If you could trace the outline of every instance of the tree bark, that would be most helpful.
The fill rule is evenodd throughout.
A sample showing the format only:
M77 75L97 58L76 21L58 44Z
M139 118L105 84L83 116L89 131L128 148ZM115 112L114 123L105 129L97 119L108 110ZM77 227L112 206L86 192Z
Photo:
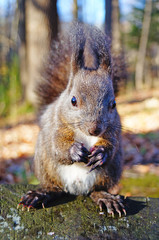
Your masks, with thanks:
M135 74L135 81L136 89L138 90L142 89L143 85L144 68L146 53L147 44L148 40L150 24L151 20L152 4L152 0L146 0L145 11L144 16L142 29L141 36L140 40L138 53L136 65Z
M50 33L50 45L52 41L52 40L57 38L58 28L58 20L57 5L57 0L49 0L48 3L47 11L46 15L48 16L49 29Z
M111 37L112 19L112 1L110 0L105 0L105 31L107 35Z
M34 104L36 103L36 96L34 91L35 87L35 83L36 81L40 76L40 71L42 64L43 59L44 59L47 52L48 52L50 43L49 42L49 37L48 24L47 19L45 15L45 5L43 0L31 1L33 0L27 0L25 1L26 7L26 32L27 54L27 83L25 91L26 99L28 101ZM41 3L41 9L38 8L34 3L35 2L40 5Z
M24 87L24 95L26 100L34 104L36 103L36 96L34 92L35 88L36 81L40 76L40 71L44 61L46 55L50 49L51 44L52 40L57 37L58 27L58 22L57 5L56 7L57 0L20 0L18 1L20 12L19 29L19 33L21 41L21 45L19 49L20 65L20 74L22 83Z
M121 43L121 33L120 29L119 14L119 4L118 0L112 0L112 51L114 54L118 54L121 53L121 48L122 50Z
M75 20L79 19L78 18L78 5L77 0L73 0L73 15Z
M19 17L18 32L20 39L20 45L18 51L20 62L19 60L20 68L20 77L23 90L23 101L25 98L25 91L27 83L27 78L28 80L27 73L27 51L26 34L26 19L25 15L26 13L25 4L25 0L18 0Z

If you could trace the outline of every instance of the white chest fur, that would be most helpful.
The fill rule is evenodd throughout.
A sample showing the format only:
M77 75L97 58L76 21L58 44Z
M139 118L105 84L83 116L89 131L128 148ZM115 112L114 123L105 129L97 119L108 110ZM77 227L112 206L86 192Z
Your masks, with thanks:
M75 163L71 165L62 165L58 167L58 173L63 184L64 189L65 191L71 193L69 194L81 195L85 195L89 193L92 190L97 178L97 174L100 172L96 170L89 172L90 167L88 167L83 163ZM89 136L85 134L79 130L76 130L75 135L75 141L79 142L84 144L84 145L88 150L95 145L95 144L99 139L99 137Z
M75 195L87 195L92 189L96 181L97 175L96 169L95 171L89 172L89 168L87 167L82 163L75 163L71 165L63 165L59 166L58 171L60 177L65 191Z
M85 144L84 145L89 151L90 149L90 148L94 146L99 139L99 137L91 136L85 134L79 130L76 130L75 135L75 141Z

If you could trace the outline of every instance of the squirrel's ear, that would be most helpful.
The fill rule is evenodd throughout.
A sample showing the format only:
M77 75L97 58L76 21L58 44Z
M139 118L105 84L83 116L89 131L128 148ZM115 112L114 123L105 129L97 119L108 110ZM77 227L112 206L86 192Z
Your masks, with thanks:
M80 67L79 66L76 61L76 58L74 53L71 58L70 65L70 72L69 79L67 87L67 89L69 92L72 88L75 74L77 73Z
M78 67L76 60L75 59L75 54L73 54L71 58L70 66L71 64L70 69L72 71L70 71L72 75L76 74L79 69L79 65Z
M82 68L83 68L84 64L83 52L84 52L83 48L79 49L81 50L76 51L76 53L72 54L71 60L70 63L70 73L69 80L67 88L69 90L73 89L72 88L75 74Z
M91 47L86 41L86 44L79 47L81 48L74 54L73 55L71 59L71 69L73 74L78 73L76 72L80 69L91 70L97 70L99 66L99 61L98 56L95 52L94 53L92 48L91 50Z
M77 51L72 55L71 60L71 71L73 75L77 73L78 70L84 67L84 57L83 55L84 51L83 46L80 50L79 48L78 51Z

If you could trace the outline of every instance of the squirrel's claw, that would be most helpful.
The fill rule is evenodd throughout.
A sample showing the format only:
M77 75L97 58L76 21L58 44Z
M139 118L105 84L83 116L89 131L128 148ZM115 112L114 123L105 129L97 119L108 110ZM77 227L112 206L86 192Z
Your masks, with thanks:
M107 209L107 213L111 215L113 217L114 217L116 212L120 218L122 215L126 216L126 212L122 197L120 195L116 195L116 196L106 192L102 191L100 192L94 192L91 194L91 198L99 205L100 211L102 211L104 207L105 208Z
M114 200L110 199L112 200L104 199L99 199L98 202L99 208L100 206L100 211L104 210L103 209L103 204L107 209L108 214L110 214L113 218L114 216L115 211L117 213L118 213L119 218L122 218L120 217L124 214L125 217L126 215L126 211L123 205L120 201Z
M74 142L69 151L70 155L71 158L73 162L88 162L88 156L89 152L88 151L84 146L82 143L76 142Z
M100 146L102 147L95 147L91 154L88 156L90 160L87 165L88 166L92 166L90 170L90 172L96 168L101 166L106 163L108 155L107 154L104 148L105 147Z
M102 165L106 163L107 157L108 156L104 156L101 160L99 160L94 164L92 165L91 163L92 166L90 170L88 171L90 172L97 168L97 167L101 167ZM88 165L88 164L87 163L87 165Z
M23 206L22 208L23 212L26 208L29 212L30 209L35 209L40 207L40 208L47 204L47 203L49 199L49 194L45 193L47 192L32 191L28 191L26 195L22 197L18 205L17 204L17 208L19 208L21 204Z

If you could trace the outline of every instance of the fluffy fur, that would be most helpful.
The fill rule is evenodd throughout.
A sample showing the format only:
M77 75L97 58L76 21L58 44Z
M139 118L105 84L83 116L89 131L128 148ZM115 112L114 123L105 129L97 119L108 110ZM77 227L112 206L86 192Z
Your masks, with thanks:
M125 63L123 60L123 56L110 56L111 42L109 38L103 32L96 28L89 25L84 25L80 23L74 22L69 28L67 32L58 36L58 40L53 42L50 53L48 59L44 64L44 67L41 75L42 77L37 84L35 90L37 94L38 98L38 105L42 106L46 105L54 101L65 88L66 88L70 74L71 69L71 58L73 54L76 59L76 63L81 67L85 69L92 70L97 70L102 61L111 66L111 73L114 90L115 95L117 95L119 89L119 85L122 80L126 78L125 69Z
M113 62L111 57L109 41L103 32L93 27L77 23L72 25L68 33L59 39L59 42L54 43L47 63L45 67L43 80L41 80L37 88L39 99L41 105L47 105L41 117L40 126L40 130L37 142L34 160L35 173L41 184L42 190L36 192L32 191L27 194L21 204L31 207L35 207L38 202L42 202L42 206L48 201L53 200L55 190L59 192L66 192L77 195L82 194L91 196L94 201L102 207L102 202L107 208L109 213L114 214L114 209L121 215L120 209L125 211L120 198L111 195L107 193L116 185L120 178L122 169L121 125L119 116L116 108L115 95L117 91L117 83L120 77L117 77L117 72Z

